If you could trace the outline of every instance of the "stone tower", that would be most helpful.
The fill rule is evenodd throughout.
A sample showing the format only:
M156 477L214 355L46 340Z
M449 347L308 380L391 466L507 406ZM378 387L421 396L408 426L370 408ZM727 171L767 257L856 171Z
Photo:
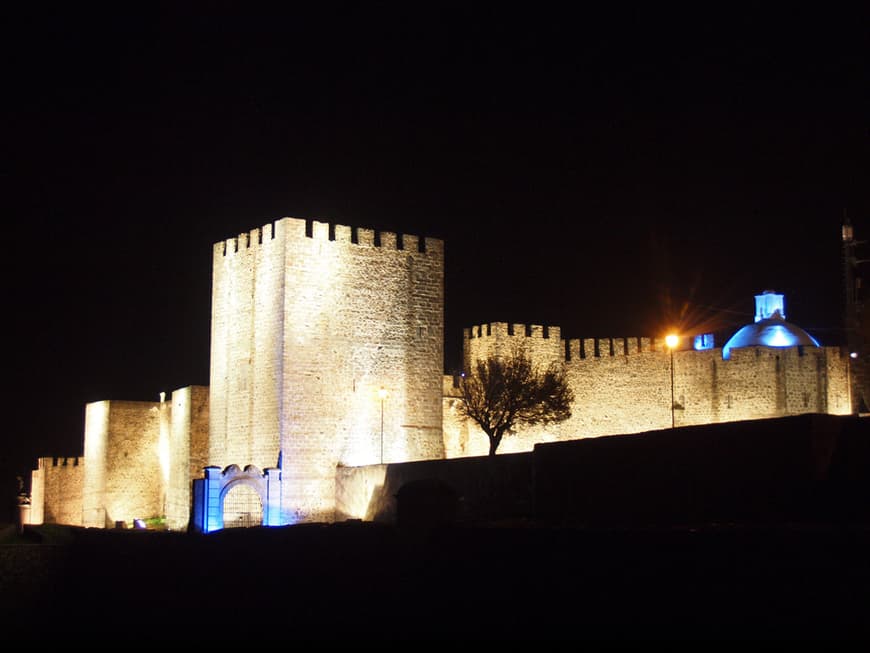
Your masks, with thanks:
M444 457L442 427L444 248L441 240L291 218L284 218L213 246L213 267L210 390L210 428L208 464L224 468L232 464L282 469L282 522L325 521L333 519L336 466Z

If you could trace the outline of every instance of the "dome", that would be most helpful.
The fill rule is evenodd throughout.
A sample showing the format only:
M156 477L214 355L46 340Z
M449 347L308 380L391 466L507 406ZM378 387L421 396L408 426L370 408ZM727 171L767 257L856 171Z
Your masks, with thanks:
M756 313L755 322L739 329L726 343L723 347L723 359L730 359L730 349L735 348L756 346L777 347L792 347L802 345L820 347L818 341L803 329L796 325L784 320L784 300L782 295L766 291L760 295L756 295Z

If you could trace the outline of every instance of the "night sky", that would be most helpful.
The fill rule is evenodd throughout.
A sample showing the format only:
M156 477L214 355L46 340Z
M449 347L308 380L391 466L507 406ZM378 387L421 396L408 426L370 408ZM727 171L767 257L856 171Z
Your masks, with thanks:
M842 342L843 291L840 228L845 211L859 239L870 238L867 14L817 8L758 11L727 6L690 15L653 9L574 11L415 3L400 12L379 3L296 5L254 14L247 3L148 3L139 9L37 9L5 15L3 31L3 155L6 425L0 438L3 481L32 468L38 456L82 454L84 403L103 399L156 400L160 392L208 382L212 243L287 216L443 238L446 246L445 371L457 367L463 326L496 321L559 325L565 337L660 336L671 326L688 331L734 329L753 320L754 294L769 288L785 294L787 317L828 345Z

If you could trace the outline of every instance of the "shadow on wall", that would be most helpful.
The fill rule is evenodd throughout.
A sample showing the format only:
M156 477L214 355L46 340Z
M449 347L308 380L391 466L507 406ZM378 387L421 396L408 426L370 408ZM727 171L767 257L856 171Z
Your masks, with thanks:
M365 517L368 521L411 524L484 523L532 520L541 524L640 525L680 525L694 523L782 523L791 522L870 521L870 421L856 416L810 415L699 426L537 445L528 453L392 464L381 471L383 481L372 492ZM341 508L348 503L342 489L351 487L352 476L365 474L367 468L341 468L338 486L336 520L355 516Z
M457 520L459 504L459 497L455 490L443 480L431 478L426 478L405 483L399 490L396 496L396 524L401 527L433 527L453 525Z
M870 516L870 447L870 422L856 416L809 415L662 430L634 436L611 436L566 443L538 445L534 451L535 490L535 518L545 522L631 525L677 525L689 523L773 523L835 521L867 521Z
M450 516L450 522L463 523L511 519L518 515L530 515L532 507L532 457L528 454L506 454L493 457L488 456L391 464L381 466L337 468L336 521L353 518L389 524L418 519L408 512L415 509L431 512L431 519L438 523ZM400 516L400 496L403 504Z

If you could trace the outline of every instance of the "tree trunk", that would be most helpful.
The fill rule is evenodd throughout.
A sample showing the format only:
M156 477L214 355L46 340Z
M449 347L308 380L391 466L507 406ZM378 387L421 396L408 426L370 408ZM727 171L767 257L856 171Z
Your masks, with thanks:
M489 448L489 455L494 456L502 438L502 432L496 432L490 435L489 436L490 447Z

